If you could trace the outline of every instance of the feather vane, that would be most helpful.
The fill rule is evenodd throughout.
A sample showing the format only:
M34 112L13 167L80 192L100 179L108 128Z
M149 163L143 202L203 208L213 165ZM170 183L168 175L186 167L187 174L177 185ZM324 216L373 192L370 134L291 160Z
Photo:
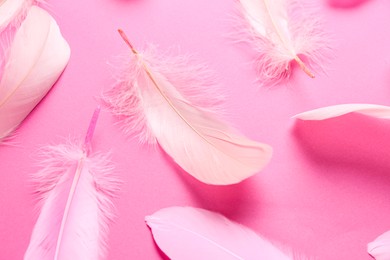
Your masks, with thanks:
M344 115L350 113L357 113L376 118L386 119L390 119L390 107L381 105L369 104L342 104L320 108L309 111L295 115L294 118L305 120L323 120L332 118Z
M36 6L32 6L29 11L26 18L17 31L12 43L9 55L0 80L0 141L9 135L23 120L33 109L47 93L57 80L68 62L70 54L70 50L69 46L62 36L58 26L54 19L44 10Z
M386 260L390 259L390 231L387 231L381 235L372 242L370 242L367 246L368 253L377 260Z
M321 29L321 23L317 14L311 14L312 8L305 7L296 0L239 0L240 5L239 10L242 15L241 19L244 29L238 30L239 41L244 41L250 43L258 54L256 64L260 73L260 80L263 85L274 85L279 83L290 76L291 72L291 61L296 62L299 66L309 77L315 78L308 64L320 67L321 60L325 58L326 54L329 50L325 35ZM303 56L307 61L306 63L302 58Z
M258 235L250 229L244 226L234 222L217 213L198 208L186 207L171 207L160 210L152 215L145 218L147 225L151 228L154 239L159 247L169 258L177 260L184 259L188 260L197 259L240 259L253 260L263 259L282 260L293 259L290 255L286 254L277 248L271 243Z
M270 161L272 150L270 146L250 140L237 132L216 116L215 102L205 98L202 89L210 86L201 80L200 84L198 79L203 77L200 69L191 70L185 61L178 64L176 59L176 67L164 64L164 58L157 61L148 53L138 53L132 46L122 32L122 36L131 48L133 54L124 74L118 85L106 93L104 99L113 114L122 118L125 132L139 131L142 141L152 143L158 143L166 153L170 155L176 163L195 178L208 184L223 185L237 183L249 177L262 169ZM176 85L178 77L180 83ZM190 74L195 72L196 76Z
M53 260L64 260L73 259L77 260L94 259L103 259L106 254L106 243L109 223L113 217L113 205L111 200L119 186L119 181L112 175L113 167L107 155L99 153L90 153L90 143L99 110L96 110L87 135L84 145L71 142L71 143L54 146L49 146L42 149L43 157L41 163L43 168L33 176L38 186L37 192L40 196L42 208L31 237L30 243L24 257L27 260Z

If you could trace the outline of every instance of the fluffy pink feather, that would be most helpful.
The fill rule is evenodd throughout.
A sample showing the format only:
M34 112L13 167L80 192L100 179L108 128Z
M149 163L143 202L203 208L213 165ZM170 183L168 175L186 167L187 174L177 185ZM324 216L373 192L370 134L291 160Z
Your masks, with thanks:
M118 189L119 182L112 176L113 166L109 161L108 156L100 153L90 154L90 144L99 109L94 114L84 145L70 143L54 146L49 146L42 149L43 157L41 164L42 169L33 176L38 186L37 192L40 196L42 205L40 214L32 234L30 243L24 257L27 260L70 260L103 259L106 254L106 243L109 223L113 216L113 205L110 199Z
M160 210L152 215L145 218L148 226L151 228L154 239L160 248L169 258L177 260L219 259L230 260L228 259L265 260L284 260L293 259L293 257L283 252L248 228L232 221L217 213L202 209L187 207L173 207Z
M368 253L377 260L386 260L390 259L390 231L388 231L381 235L372 242L370 242L367 246Z
M57 80L68 62L70 55L70 50L69 46L62 36L58 26L54 19L45 11L36 6L30 8L26 18L22 23L13 40L7 61L0 79L0 141L9 135L23 120L46 94Z
M113 113L121 118L125 133L138 132L142 142L158 143L173 159L177 164L194 177L203 182L210 184L223 185L237 183L251 176L262 169L269 162L272 153L271 148L267 145L252 141L240 134L218 118L215 107L219 99L209 97L206 89L212 89L213 85L206 76L202 67L191 67L186 59L174 59L170 61L165 57L157 57L148 51L139 54L121 33L130 46L133 52L117 85L105 94L104 100Z
M321 68L321 62L327 57L330 48L327 42L328 36L323 32L320 18L311 6L305 5L301 2L297 0L238 0L240 4L239 9L241 16L240 21L241 27L237 28L236 34L238 41L248 42L254 49L258 56L256 63L257 68L259 72L259 80L262 85L272 86L279 83L289 77L291 73L291 62L296 62L307 75L313 78L315 77L310 68Z
M337 105L320 108L302 113L295 115L294 118L305 120L323 120L340 116L350 113L358 113L372 117L386 119L390 119L390 107L381 105L369 104L340 104L342 105Z

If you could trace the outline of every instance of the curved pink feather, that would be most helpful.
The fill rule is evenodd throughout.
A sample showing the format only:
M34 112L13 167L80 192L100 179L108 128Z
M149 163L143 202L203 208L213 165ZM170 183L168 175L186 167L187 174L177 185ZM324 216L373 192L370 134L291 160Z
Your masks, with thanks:
M70 54L70 49L67 43L62 36L58 26L54 19L45 11L38 7L32 6L26 18L18 30L12 43L8 59L2 76L0 80L0 140L8 136L23 120L47 93L61 74L69 60Z
M49 146L42 149L43 157L41 163L43 168L33 176L38 185L37 193L41 195L42 208L31 237L30 243L24 257L27 260L66 260L105 259L107 244L108 224L113 218L113 207L111 198L119 188L119 182L112 175L113 167L107 155L99 154L89 154L91 140L100 109L96 109L86 136L84 145L72 143L54 146Z
M229 260L262 260L284 260L293 259L292 257L282 252L269 242L248 228L232 221L217 213L202 209L187 207L171 207L160 210L152 215L145 218L147 225L151 228L155 241L163 252L170 258L176 260L220 259Z
M386 260L390 259L390 231L387 231L381 235L372 242L370 242L367 246L368 253L372 256L377 260Z
M295 115L294 118L305 120L323 120L340 116L350 113L358 113L372 117L386 119L390 119L390 107L381 105L369 104L342 104L320 108L309 111Z
M210 95L210 91L215 87L202 66L190 66L186 58L177 58L157 57L149 50L144 53L139 53L134 50L118 84L106 94L104 98L113 114L117 115L123 123L123 128L126 133L134 133L138 131L142 141L159 144L167 154L171 156L176 163L192 176L206 184L223 185L238 183L262 170L270 161L272 154L272 148L268 145L251 140L240 133L219 118L216 107L218 100L218 94Z

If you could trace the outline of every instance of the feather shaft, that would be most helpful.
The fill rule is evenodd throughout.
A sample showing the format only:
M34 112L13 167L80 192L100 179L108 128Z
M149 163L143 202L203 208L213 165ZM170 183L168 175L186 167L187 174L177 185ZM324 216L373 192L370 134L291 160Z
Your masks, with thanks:
M143 68L152 82L158 92L175 112L186 124L189 127L200 137L208 143L211 144L203 135L199 133L199 131L192 126L188 121L174 105L172 102L162 90L161 88L156 81L145 62L141 60L139 60L142 64ZM128 38L123 31L123 30L119 29L118 31L123 39L128 45L136 56L138 59L138 53L130 42Z
M70 191L67 200L65 208L63 217L61 223L58 239L57 241L55 253L54 260L58 260L58 256L59 256L62 243L63 233L64 235L64 230L68 216L75 192L79 181L82 170L84 166L85 154L83 154L83 156L78 162L77 169L74 177L72 183Z
M78 145L71 144L67 145L51 146L44 150L46 159L42 162L46 165L36 176L40 186L39 190L42 194L43 203L40 215L34 228L29 246L25 254L25 260L48 260L52 259L59 260L72 259L76 260L93 259L102 259L106 253L106 243L108 227L108 221L112 220L113 215L111 211L113 206L110 199L118 188L119 182L110 176L113 168L105 155L95 154L90 154L92 138L100 110L98 106L93 115L85 139L84 144Z

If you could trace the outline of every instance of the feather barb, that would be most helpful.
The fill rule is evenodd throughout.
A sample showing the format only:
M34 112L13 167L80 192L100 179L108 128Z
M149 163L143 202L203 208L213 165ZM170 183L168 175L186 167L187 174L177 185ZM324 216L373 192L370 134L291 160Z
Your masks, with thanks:
M158 91L166 101L169 105L175 112L185 123L189 127L199 136L206 142L212 145L198 130L194 128L175 106L172 102L162 90L159 86L157 82L150 71L150 70L146 64L142 61L141 62L143 67L147 75L154 85ZM120 29L117 30L125 42L131 49L133 53L137 56L138 56L138 52L133 46L124 32Z
M278 36L282 43L286 46L288 46L288 42L285 39L285 38L281 32L274 19L275 19L272 13L270 6L269 7L270 4L268 0L264 0L264 5L267 11L266 13L267 13L276 32ZM294 59L300 67L309 77L314 78L315 78L314 74L310 71L303 61L300 59L298 55L294 53Z

